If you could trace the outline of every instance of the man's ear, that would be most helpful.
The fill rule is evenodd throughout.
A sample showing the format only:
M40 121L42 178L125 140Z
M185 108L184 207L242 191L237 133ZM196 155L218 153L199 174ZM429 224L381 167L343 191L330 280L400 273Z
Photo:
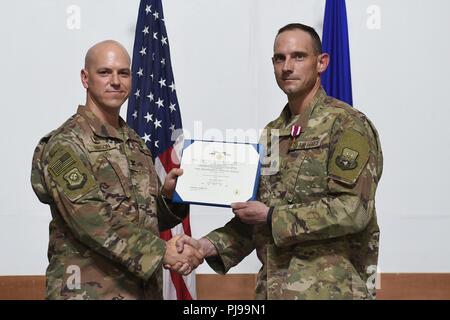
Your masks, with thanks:
M318 70L319 74L322 74L327 68L329 64L330 58L330 57L327 53L323 53L318 56L318 60L317 64L318 66Z
M81 81L83 85L84 88L87 89L88 89L88 72L85 68L83 69L82 69L80 73Z

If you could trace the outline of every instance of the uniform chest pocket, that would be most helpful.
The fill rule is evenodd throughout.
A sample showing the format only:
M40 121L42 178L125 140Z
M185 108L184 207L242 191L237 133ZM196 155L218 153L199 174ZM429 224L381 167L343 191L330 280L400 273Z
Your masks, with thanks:
M154 196L158 194L158 178L155 169L150 151L137 143L131 146L133 151L130 155L130 170L134 179L133 179L135 184L140 191L144 193L149 193Z
M321 195L327 187L327 171L328 145L324 143L321 139L314 139L310 140L300 140L295 142L289 147L287 155L283 164L283 181L287 181L287 189L286 200L290 203L308 202Z
M123 203L131 197L131 181L129 175L128 163L126 158L115 144L107 144L103 145L87 146L93 165L93 171L100 188L106 200L112 205L113 209L116 209Z

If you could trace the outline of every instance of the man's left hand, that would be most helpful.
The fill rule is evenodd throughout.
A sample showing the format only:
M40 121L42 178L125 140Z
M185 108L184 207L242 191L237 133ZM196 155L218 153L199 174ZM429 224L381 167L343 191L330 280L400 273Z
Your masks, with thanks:
M232 203L231 206L235 215L243 222L247 224L255 224L266 223L268 213L269 209L264 203L257 201L249 201L247 202L240 202Z
M178 168L173 168L166 176L161 192L163 196L169 199L171 199L174 191L175 189L177 178L183 174L183 170Z

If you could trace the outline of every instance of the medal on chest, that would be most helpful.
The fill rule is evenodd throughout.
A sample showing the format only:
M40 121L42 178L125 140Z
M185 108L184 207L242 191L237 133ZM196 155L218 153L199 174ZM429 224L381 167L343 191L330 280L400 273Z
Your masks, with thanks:
M294 142L296 138L300 135L302 128L301 126L293 125L291 128L290 134L292 138L293 143Z

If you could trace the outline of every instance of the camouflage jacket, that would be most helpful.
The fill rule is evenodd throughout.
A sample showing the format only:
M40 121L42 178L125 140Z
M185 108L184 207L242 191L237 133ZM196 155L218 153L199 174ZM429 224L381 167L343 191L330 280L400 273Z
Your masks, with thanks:
M261 139L269 151L264 165L267 170L261 177L258 194L259 200L273 209L271 224L248 225L235 218L221 228L215 230L206 236L217 248L220 256L206 260L217 273L225 273L255 249L262 266L257 276L256 299L375 299L375 280L378 254L379 232L375 209L375 191L382 173L382 154L378 135L373 125L362 113L342 102L326 95L321 87L309 106L297 117L292 117L287 105L278 118L269 123ZM299 137L291 136L292 124L302 127ZM279 157L269 152L279 142Z
M173 206L159 194L160 186L153 164L150 152L139 136L121 119L119 131L108 124L102 124L98 118L84 107L79 105L77 113L56 130L41 139L34 153L31 178L32 186L40 201L50 205L52 217L50 225L46 290L46 299L162 299L162 260L165 253L165 242L159 238L159 231L177 225L188 210L183 206Z

